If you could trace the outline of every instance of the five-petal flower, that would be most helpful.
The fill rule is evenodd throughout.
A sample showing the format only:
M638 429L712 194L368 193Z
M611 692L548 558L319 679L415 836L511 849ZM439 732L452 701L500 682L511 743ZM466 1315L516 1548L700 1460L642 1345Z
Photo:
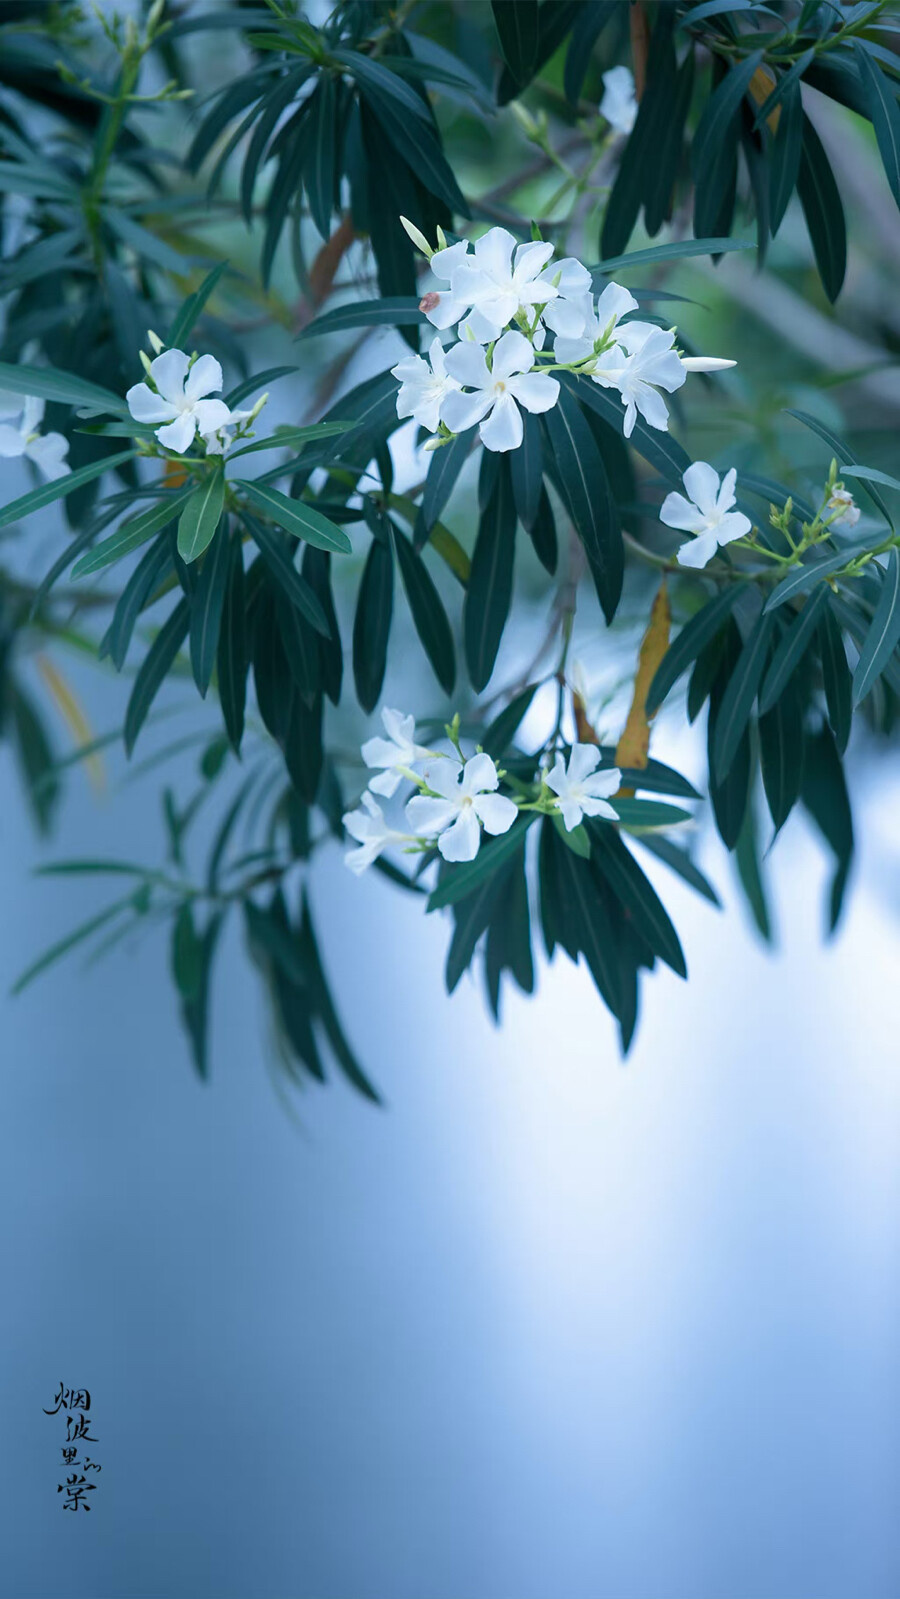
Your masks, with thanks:
M360 847L347 853L344 858L346 864L356 875L360 874L380 856L385 848L393 844L409 842L408 836L390 827L379 805L370 792L365 791L361 798L361 807L344 815L342 819L345 829L358 843Z
M432 795L415 795L406 805L406 819L415 835L436 836L439 852L449 863L474 860L480 846L481 826L492 835L505 834L515 821L518 810L513 801L494 792L500 783L496 767L489 755L480 752L459 767L448 758L426 768L424 780Z
M579 824L584 816L617 820L617 813L606 801L620 788L621 778L618 768L596 771L601 754L595 745L578 743L572 746L568 765L559 754L554 765L546 775L546 783L557 796L557 803L567 830L571 831Z
M0 458L26 457L34 463L46 480L51 481L69 474L71 469L65 459L69 449L68 439L58 432L41 434L39 430L45 409L45 401L40 397L19 395L8 391L0 391L0 454ZM14 424L12 418L19 418Z
M735 503L736 469L729 469L721 483L717 472L706 462L694 462L684 474L683 480L689 499L676 492L668 493L660 511L660 520L669 527L695 534L694 540L681 546L676 557L680 564L694 568L704 567L719 547L744 536L751 530L752 524L747 515L730 509Z
M458 382L474 392L457 392L446 395L441 408L441 418L454 433L461 433L480 422L480 437L486 448L500 453L515 449L522 443L524 430L519 405L533 413L545 412L554 406L559 396L559 384L554 378L531 370L535 361L535 353L529 341L520 333L511 331L503 335L494 346L490 370L483 347L473 342L459 342L445 356L447 369Z
M654 429L668 431L668 410L658 388L673 392L686 382L686 373L681 360L674 348L674 333L644 322L625 323L616 333L618 346L599 360L592 376L601 386L616 386L626 407L623 429L625 438L631 437L639 412ZM624 351L621 361L616 357Z
M204 438L231 424L232 414L224 401L207 397L222 388L223 378L220 363L209 355L202 355L194 362L181 350L171 348L150 362L149 371L154 387L143 382L128 389L126 397L132 417L139 422L166 424L155 429L156 437L165 448L182 455L188 450L197 432Z
M402 384L397 399L397 413L400 418L412 416L423 426L435 433L438 428L441 405L447 395L459 389L459 382L446 371L443 347L439 338L435 337L430 346L428 360L416 355L408 357L392 369L392 373Z
M415 763L433 758L433 752L416 742L414 717L389 708L383 708L381 715L387 738L375 737L363 744L361 753L367 767L383 769L369 783L370 790L389 798L394 795L404 776L408 776Z

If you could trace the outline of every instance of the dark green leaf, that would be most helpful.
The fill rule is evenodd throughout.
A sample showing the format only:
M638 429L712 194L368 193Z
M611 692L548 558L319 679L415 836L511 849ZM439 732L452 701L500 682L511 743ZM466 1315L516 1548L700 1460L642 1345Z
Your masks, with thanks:
M201 569L191 605L190 630L190 651L193 676L202 697L207 692L217 654L222 617L231 564L227 522L209 548Z
M220 521L224 504L225 481L223 469L216 469L191 494L180 516L177 539L177 552L186 563L192 563L205 551L213 539Z
M466 659L472 686L480 693L491 676L511 603L516 529L516 514L509 467L505 457L501 457L501 464L490 501L481 515L464 608L464 635Z
M824 686L829 720L839 753L843 754L846 749L852 725L852 680L841 629L830 604L820 619L819 632Z
M362 1070L348 1044L338 1019L331 997L320 958L308 905L304 895L301 929L301 941L318 1010L336 1060L350 1083L365 1097L376 1104L382 1103L381 1097Z
M124 738L126 753L130 756L133 751L137 736L158 691L173 666L188 631L190 613L187 598L182 598L159 631L137 673L125 715Z
M507 833L482 844L474 860L453 866L429 897L427 908L429 912L457 903L473 892L485 879L510 860L517 850L523 846L528 828L535 818L536 812L521 813Z
M305 502L294 499L269 486L262 487L254 481L235 480L234 486L242 489L252 505L293 536L324 550L348 553L352 547L349 537L338 527Z
M893 654L900 638L900 554L894 546L888 554L879 600L853 675L853 705L858 705L868 692Z
M712 745L715 779L720 786L731 768L747 725L766 662L774 621L770 614L763 613L756 622L732 670L717 711L715 736Z
M447 695L452 694L456 675L455 655L452 632L442 601L421 557L401 532L394 526L394 541L401 575L416 630L439 683Z
M511 455L510 464L514 499L519 519L527 531L531 534L539 511L543 487L543 456L541 426L537 416L527 411L522 411L523 442Z
M708 100L695 133L692 148L692 164L695 186L694 227L697 237L715 233L735 177L741 105L753 76L763 59L764 51L756 50L731 67Z
M102 658L108 653L118 671L122 668L138 617L157 592L172 565L171 547L168 541L160 540L147 551L130 577L116 605L111 624L99 647L98 655Z
M519 85L527 85L533 74L537 59L539 40L539 11L538 0L492 0L492 11L504 59L513 77Z
M392 296L369 301L351 301L319 316L302 329L296 339L304 340L324 334L380 326L413 326L427 323L427 317L418 308L418 299L406 296ZM443 457L449 452L449 446L435 454Z
M896 86L891 83L872 58L862 40L857 38L854 42L860 79L872 121L885 173L896 203L900 207L900 107L898 107Z
M828 604L829 591L827 585L822 584L785 631L768 668L759 694L759 709L761 714L770 710L782 694L811 644L822 615Z
M359 591L353 629L353 668L357 697L363 710L369 713L376 707L384 677L393 606L393 559L389 545L373 540L365 565Z
M295 604L323 637L328 637L330 631L327 619L317 598L294 565L291 549L286 545L282 536L254 518L246 517L246 523L269 571Z
M186 504L193 491L192 485L169 496L120 525L114 534L87 553L73 566L72 575L74 579L96 572L129 554L170 524Z
M667 651L651 683L647 698L647 714L652 715L681 676L726 623L739 596L739 590L734 586L722 590L689 620Z
M648 850L673 870L691 887L718 908L721 903L712 886L685 850L663 835L657 834L641 834L637 840L640 845Z
M833 933L839 920L854 849L852 815L841 761L830 729L824 725L818 734L808 738L801 799L836 857L837 867L831 888L829 918L829 928Z
M842 287L846 268L846 226L842 202L830 164L821 142L808 117L803 115L802 147L797 185L819 273L826 295L834 303Z
M570 390L561 387L559 402L543 418L556 472L556 485L585 550L602 609L608 625L615 614L621 593L624 569L624 550L618 516L603 461L591 430Z
M415 543L418 548L425 543L432 527L439 520L470 450L474 434L474 428L456 437L452 443L434 452L429 466L422 498L420 519L415 532Z
M0 387L13 393L31 395L78 408L80 414L106 412L125 417L130 415L127 403L120 395L71 373L55 369L51 366L35 368L23 363L15 364L0 362Z
M770 201L770 223L773 236L777 233L798 180L803 138L803 113L799 81L793 81L789 87L784 87L779 121L771 149L769 189Z
M520 725L526 714L537 691L536 683L521 691L488 726L483 735L482 746L486 753L496 760L506 753L513 741Z
M217 684L224 722L232 747L239 753L244 724L247 665L243 553L240 537L232 536L230 540L230 556L229 573L217 647Z
M683 978L687 975L683 952L673 925L655 891L614 828L607 823L593 822L588 824L592 845L591 855L594 866L607 880L613 892L628 912L636 929L659 957Z
M133 459L137 453L134 449L105 456L61 478L48 482L18 498L0 509L0 529L55 501L65 497L89 482Z
M800 793L804 751L803 706L796 677L786 685L774 706L759 718L760 761L765 793L776 832L783 826Z
M318 84L309 116L312 126L310 147L305 168L305 182L312 219L323 239L329 238L335 190L335 176L337 97L337 81L329 72L323 71L318 74Z
M754 806L748 803L741 831L736 844L735 858L739 879L759 933L766 942L771 942L772 936L771 922L759 854Z

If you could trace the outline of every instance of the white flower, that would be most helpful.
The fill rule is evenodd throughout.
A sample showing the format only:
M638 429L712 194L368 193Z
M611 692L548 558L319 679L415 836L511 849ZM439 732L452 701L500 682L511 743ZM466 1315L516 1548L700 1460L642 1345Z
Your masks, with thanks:
M610 281L603 290L596 303L596 308L589 292L576 303L583 321L580 335L557 337L554 348L556 360L567 365L583 361L593 355L598 345L617 336L616 329L621 318L638 308L638 301L622 286Z
M444 291L432 291L426 294L420 303L420 308L435 327L442 329L456 325L468 310L468 302L457 299L449 288ZM430 270L439 281L450 284L455 270L467 259L470 246L466 239L433 253L429 262Z
M605 801L620 788L621 776L617 767L595 772L600 760L600 753L596 745L579 743L572 746L568 766L560 755L544 780L557 796L557 806L561 812L566 829L570 831L579 824L584 816L617 820L617 812Z
M446 371L443 348L439 338L435 337L429 349L429 361L418 355L407 357L392 369L392 375L402 383L397 396L397 415L401 418L412 416L422 425L432 432L437 432L441 404L447 394L459 390L459 383Z
M126 397L132 417L139 422L167 424L156 429L156 436L162 445L175 453L183 454L188 450L196 434L206 437L231 424L232 414L224 401L206 398L223 385L221 365L211 355L204 355L191 364L188 356L180 350L172 349L156 357L150 364L149 372L156 390L144 382L129 388Z
M511 827L518 813L516 805L509 799L495 793L499 780L495 764L489 756L482 753L470 758L459 770L449 759L425 770L424 780L437 796L415 796L406 805L406 817L415 834L429 836L438 835L438 849L446 861L459 862L473 860L479 850L481 825L492 835L504 834Z
M684 474L683 480L689 499L676 492L668 494L660 510L660 520L667 526L697 535L694 540L679 549L677 559L680 564L694 568L704 567L718 548L748 533L753 523L742 513L730 510L735 501L736 469L729 470L720 484L719 476L707 462L694 462Z
M201 430L201 435L208 454L215 455L225 453L233 441L235 428L254 416L254 408L244 410L230 411L228 422L224 424L220 424L209 432Z
M345 814L342 819L346 831L359 843L360 847L347 853L344 858L346 864L356 875L360 874L380 856L385 848L392 844L408 842L408 835L403 834L390 827L379 805L367 790L361 797L361 808Z
M586 317L591 304L591 275L587 268L575 258L567 257L550 265L542 276L548 278L557 291L557 297L547 304L541 316L541 322L558 335L575 338L584 331ZM540 328L536 330L538 347L543 347L543 332Z
M652 427L665 432L668 428L668 412L664 401L657 391L658 386L671 393L685 384L686 376L681 360L673 347L674 333L646 323L634 322L623 325L617 332L618 345L601 356L591 376L600 386L617 388L626 407L623 431L626 438L631 437L638 411Z
M45 400L35 396L24 396L4 391L0 392L0 441L0 458L25 457L33 462L46 480L51 481L69 474L72 469L64 459L69 449L68 440L58 432L40 433L39 428L45 409ZM14 426L8 418L20 418Z
M851 493L842 486L835 485L827 502L827 506L830 511L840 513L835 515L830 523L831 527L841 527L852 529L859 520L861 513Z
M457 245L436 254L429 264L438 277L449 278L450 287L448 295L440 295L434 307L425 306L426 314L436 327L446 327L459 320L468 309L469 314L461 330L483 344L495 340L520 311L532 319L537 307L557 298L558 292L552 281L554 269L544 270L553 255L552 243L532 242L517 245L514 236L504 228L494 227L474 244L472 256L468 255L468 245Z
M446 353L446 366L451 375L474 393L455 392L446 396L441 409L441 418L454 433L461 433L480 422L480 437L486 448L499 453L515 449L522 443L524 430L519 405L533 413L546 412L557 403L560 385L553 377L531 371L536 357L532 346L521 333L510 331L502 336L494 347L490 371L487 365L484 348L472 342L461 342Z
M604 93L599 106L600 114L616 132L628 134L632 131L638 110L633 75L628 67L621 65L612 68L603 74Z
M405 716L398 710L383 708L381 715L387 738L374 737L363 744L361 754L368 768L382 768L380 775L370 780L369 786L374 792L389 798L394 794L405 776L417 761L430 759L434 753L416 742L414 716Z

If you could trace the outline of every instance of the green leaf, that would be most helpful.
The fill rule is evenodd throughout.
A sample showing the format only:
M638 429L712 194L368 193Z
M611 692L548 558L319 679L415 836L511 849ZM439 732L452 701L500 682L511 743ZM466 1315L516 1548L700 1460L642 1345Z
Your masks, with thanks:
M665 836L653 834L641 834L637 841L643 848L648 850L684 880L688 885L718 908L721 903L714 889L686 851Z
M365 565L359 591L353 629L353 668L357 697L363 710L370 714L378 702L384 678L393 607L393 559L389 545L373 539Z
M395 549L398 557L400 572L416 630L439 683L447 695L452 694L456 675L455 655L451 628L440 597L422 559L402 533L392 524Z
M284 377L300 370L296 365L284 365L267 369L243 382L225 396L225 403L232 409L238 406L240 402L251 394ZM229 456L234 459L234 453L242 453L235 452Z
M558 560L558 549L555 520L549 496L544 486L540 497L537 516L529 532L536 555L541 564L551 576L555 574Z
M653 829L677 825L692 820L691 814L683 809L660 802L628 798L618 799L614 798L610 802L622 825L630 830Z
M382 1103L381 1097L359 1065L345 1037L332 1001L317 945L307 899L304 893L300 936L318 1012L338 1064L352 1086L366 1098L377 1105Z
M329 637L320 637L319 646L322 686L334 705L340 701L343 669L343 659L340 631L335 611L331 586L330 569L331 557L325 552L320 551L308 545L302 559L302 575L318 600L329 628Z
M685 126L691 102L694 82L694 53L689 51L676 74L664 133L645 169L642 180L644 193L644 219L647 233L654 237L671 213L675 188L682 160Z
M440 517L469 453L474 436L474 428L456 437L451 444L433 452L427 475L421 503L421 511L415 534L415 542L418 548L425 543L431 530Z
M105 456L63 477L44 484L0 508L0 528L7 526L64 497L104 474L135 458L138 452L134 450L128 450L109 456Z
M802 775L804 748L803 706L796 678L789 682L772 708L759 718L760 762L765 793L776 832L782 827L799 796Z
M607 880L613 892L629 913L635 927L654 952L683 979L688 975L681 945L670 919L651 884L615 830L607 823L593 822L588 824L594 866Z
M300 341L326 334L379 326L413 326L427 323L427 317L418 308L419 300L408 296L392 296L369 301L353 301L320 315L304 327L296 337ZM442 457L448 453L449 446L436 453Z
M125 749L129 757L133 751L137 736L158 691L172 667L187 634L189 622L189 602L184 597L177 605L159 631L136 676L126 712L124 730Z
M496 760L506 753L513 741L520 725L530 706L539 685L535 684L529 686L519 693L510 703L487 727L482 738L482 746L485 752Z
M73 374L50 367L34 368L26 364L11 364L0 361L0 388L19 394L31 395L79 408L81 413L109 412L126 417L130 415L127 402L119 395Z
M464 637L466 660L472 685L478 693L485 687L492 673L511 603L515 546L516 514L508 463L503 456L493 492L480 520L464 607Z
M801 799L836 857L837 867L831 889L829 915L829 929L833 933L839 920L854 849L854 840L852 816L842 764L830 728L823 726L819 733L808 738Z
M286 546L283 537L265 524L257 522L255 518L246 517L246 523L269 571L279 585L323 637L328 637L330 632L328 621L317 598L294 564L292 549Z
M38 976L74 948L116 917L133 908L134 895L130 893L89 918L75 929L50 947L20 975L10 990L13 995L19 994Z
M584 824L580 823L570 830L566 826L562 816L559 812L554 812L550 818L563 844L577 855L584 859L589 859L591 854L591 843Z
M616 958L616 940L605 902L592 869L572 851L561 847L557 839L554 853L558 878L558 912L565 925L559 932L560 941L574 960L579 952L583 952L595 984L608 1007L618 1017L624 1006L619 964Z
M224 471L218 467L194 490L180 516L177 539L177 552L186 563L192 563L204 552L214 538L223 511L225 486Z
M852 477L869 482L874 482L900 492L900 480L877 469L849 464L841 464L839 469L842 476Z
M846 268L846 224L840 195L829 161L819 138L808 117L803 115L802 146L797 186L804 212L822 285L830 301L835 302L842 287Z
M119 560L139 547L170 524L180 512L192 493L190 486L169 496L120 525L114 534L80 558L72 569L73 579L89 575Z
M180 348L183 342L187 341L207 302L221 278L230 265L228 259L218 263L207 275L199 287L184 303L177 315L170 329L167 343L169 348Z
M831 606L830 601L820 620L819 631L824 686L829 720L840 755L846 750L852 724L852 680L841 628Z
M322 238L328 240L335 194L336 125L338 105L338 82L327 70L318 73L318 83L309 115L311 123L311 144L304 173L311 217Z
M884 170L896 204L900 207L900 108L897 103L896 90L872 58L861 39L853 40L861 84L869 109Z
M257 483L238 479L233 485L243 490L251 504L293 536L317 547L331 552L348 553L353 548L346 533L305 502L291 498L277 490Z
M666 481L682 486L683 474L691 463L690 458L679 443L667 433L652 428L638 416L630 440L631 444ZM568 373L559 373L561 389L567 389L582 404L602 417L620 436L623 432L625 411L618 392L604 390L587 377L577 378Z
M701 236L715 231L727 205L727 198L734 188L742 102L754 74L764 58L763 50L756 50L731 67L708 100L694 136L691 155L695 186L694 229Z
M771 709L783 693L813 640L821 617L828 604L829 592L827 585L822 584L785 631L768 668L759 695L759 710L761 715Z
M676 88L676 61L671 39L674 12L672 8L659 8L650 42L644 91L641 97L635 122L622 156L616 178L606 207L600 239L601 254L614 256L623 249L631 235L646 191L648 175L656 167L657 153L669 143Z
M858 705L869 691L893 653L900 639L900 552L894 547L889 550L879 599L853 675L853 706Z
M771 233L774 237L780 226L798 179L803 141L803 113L799 81L792 81L789 87L785 86L788 74L780 81L783 95L779 120L771 148L769 184Z
M790 599L811 587L822 578L845 567L865 546L858 544L846 547L839 553L825 559L815 559L802 563L793 569L788 576L779 582L767 598L764 608L768 614Z
M754 759L749 725L745 723L734 758L727 775L721 783L716 779L714 755L717 721L729 682L742 650L741 638L733 618L729 618L720 666L712 686L707 732L707 744L710 779L710 796L717 828L727 848L733 851L739 838L749 798Z
M486 930L505 886L505 875L501 872L485 878L478 888L458 904L455 910L455 929L448 953L445 971L445 983L448 994L452 994L472 959L478 940Z
M543 421L556 469L557 488L585 550L598 596L607 624L613 620L621 594L624 570L624 550L617 512L603 461L591 430L571 392L562 387L557 405L544 414Z
M527 831L536 816L535 812L521 813L507 833L482 844L474 860L454 866L429 897L427 908L429 912L457 903L473 892L485 879L510 860L524 843Z
M453 212L463 217L470 216L469 209L443 153L430 119L430 112L419 96L396 76L368 58L353 53L354 63L350 68L360 83L364 98L395 150L429 192L445 202ZM401 88L411 105L404 102L403 108L397 106L397 93ZM335 51L336 58L350 56L351 52ZM376 69L381 79L376 86L372 74ZM366 66L364 74L358 69L360 61ZM391 87L386 93L384 79L389 80ZM408 114L412 110L415 121Z
M537 59L539 39L539 11L538 0L492 0L492 11L504 59L514 79L521 85L527 84L532 77Z
M230 543L227 522L210 546L202 566L191 603L190 630L190 653L194 679L202 697L206 696L216 658L222 618L231 565Z
M217 685L224 723L232 747L239 754L244 725L247 668L248 670L245 612L245 585L241 538L232 536L230 543L230 567L217 648Z
M685 624L663 658L650 686L647 698L647 713L652 716L676 682L726 623L739 597L739 590L735 586L724 589L711 600Z
M694 238L626 253L600 262L597 266L591 269L592 275L601 274L605 276L620 273L632 267L660 264L670 260L707 255L714 256L739 250L756 249L755 240L738 240L726 237Z
M147 604L151 602L173 564L170 540L161 540L151 545L132 573L116 605L109 628L100 644L98 653L101 659L108 653L117 670L121 671L138 618Z
M262 439L251 442L236 450L229 451L229 462L248 454L279 448L298 448L308 443L342 434L350 430L355 424L347 422L336 421L325 423L320 423L298 428L282 428L274 434Z
M741 651L722 696L716 720L716 731L712 746L716 781L719 785L723 783L735 759L741 739L746 728L764 669L774 622L771 614L763 613L758 619Z
M772 928L759 854L754 809L751 803L747 808L735 851L735 858L739 879L759 933L766 942L772 942Z
M541 428L538 416L522 410L523 440L521 445L511 453L510 464L514 499L519 519L527 531L531 534L539 510L543 488L543 455Z

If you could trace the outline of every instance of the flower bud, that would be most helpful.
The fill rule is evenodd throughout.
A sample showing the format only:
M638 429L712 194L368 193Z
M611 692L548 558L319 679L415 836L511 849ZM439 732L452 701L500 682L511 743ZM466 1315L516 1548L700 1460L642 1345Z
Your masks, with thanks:
M425 255L426 259L430 260L434 252L421 231L405 217L401 215L399 219L404 230L415 246Z
M165 347L163 342L153 330L149 329L147 334L148 340L155 355L161 353Z

